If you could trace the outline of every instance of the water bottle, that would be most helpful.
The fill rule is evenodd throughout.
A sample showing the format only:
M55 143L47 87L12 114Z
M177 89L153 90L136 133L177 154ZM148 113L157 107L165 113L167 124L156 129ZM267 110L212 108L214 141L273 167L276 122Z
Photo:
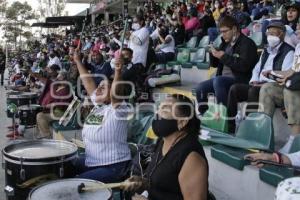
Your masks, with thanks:
M236 133L238 129L240 125L240 123L241 123L243 119L241 110L239 110L235 118L235 123L236 127L235 131Z

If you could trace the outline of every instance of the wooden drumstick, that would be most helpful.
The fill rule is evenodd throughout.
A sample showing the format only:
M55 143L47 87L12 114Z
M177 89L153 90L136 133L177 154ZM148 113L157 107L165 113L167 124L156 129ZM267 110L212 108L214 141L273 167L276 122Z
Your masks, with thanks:
M112 183L94 186L85 186L84 182L83 184L82 182L78 187L78 193L83 193L83 192L99 190L106 189L118 188L127 186L131 184L131 183L126 181L124 182L116 183Z

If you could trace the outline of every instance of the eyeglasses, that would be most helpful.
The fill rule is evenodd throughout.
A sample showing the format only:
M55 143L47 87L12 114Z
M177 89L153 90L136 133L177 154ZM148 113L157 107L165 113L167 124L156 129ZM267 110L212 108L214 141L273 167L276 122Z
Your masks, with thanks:
M220 32L221 34L225 34L231 30L232 29L228 29L226 30L220 30Z

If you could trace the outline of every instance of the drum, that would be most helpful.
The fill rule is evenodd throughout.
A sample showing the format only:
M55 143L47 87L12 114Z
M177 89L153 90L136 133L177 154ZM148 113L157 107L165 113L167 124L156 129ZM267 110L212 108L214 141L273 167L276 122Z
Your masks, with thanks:
M37 102L38 97L37 93L27 92L23 92L19 94L8 94L7 97L7 105L11 104L12 103L16 105L18 107L24 105L36 104ZM13 117L13 113L11 113L8 109L7 112L7 117L11 118Z
M290 178L286 179L278 184L275 195L275 200L299 200L300 198L300 177L292 177L294 178Z
M40 105L34 104L30 104L32 105L25 105L18 107L19 115L20 125L31 126L36 125L36 117L38 113L42 111L42 107Z
M77 156L77 146L74 144L66 141L46 140L38 140L34 141L24 141L6 146L2 151L3 156L5 163L5 189L8 200L25 200L31 189L40 183L48 179L67 178L75 177L74 176L75 169L72 163Z
M78 193L78 186L82 183L84 183L86 187L93 187L99 185L101 186L103 183L96 181L85 179L66 179L62 180L52 181L37 187L32 190L29 195L28 200L108 200L112 199L112 191L108 189L95 190L91 191L86 191L82 193Z

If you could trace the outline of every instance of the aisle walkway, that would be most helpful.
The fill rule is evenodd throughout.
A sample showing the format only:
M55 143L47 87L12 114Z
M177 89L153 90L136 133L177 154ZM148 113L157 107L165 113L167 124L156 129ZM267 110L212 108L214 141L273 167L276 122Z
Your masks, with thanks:
M0 146L1 150L10 142L6 137L6 135L8 132L7 128L5 128L11 124L11 120L6 116L6 91L4 87L2 86L0 86L0 128L1 132L0 137ZM1 166L0 173L0 200L4 200L5 198L4 188L5 180L5 173ZM1 161L2 163L2 160Z

